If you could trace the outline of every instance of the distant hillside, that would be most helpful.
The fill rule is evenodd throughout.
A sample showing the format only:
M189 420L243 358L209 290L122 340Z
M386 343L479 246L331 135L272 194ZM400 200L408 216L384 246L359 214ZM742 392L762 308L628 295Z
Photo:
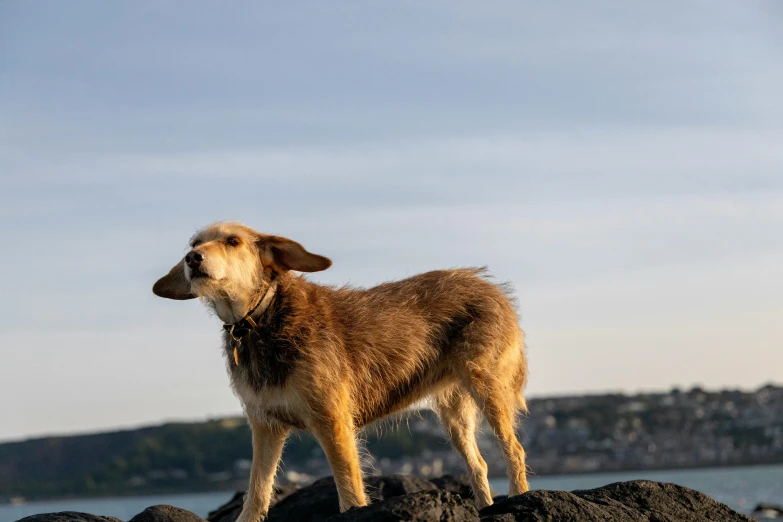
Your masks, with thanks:
M244 487L252 454L250 430L243 418L230 418L198 423L174 423L138 429L96 434L44 438L0 444L0 497L23 496L27 498L89 496L177 491L195 491ZM432 412L425 410L400 423L406 427L411 422L422 428L413 437L407 427L394 431L386 424L370 430L366 436L366 448L378 458L398 460L419 453L426 447L442 449L445 439ZM326 474L328 469L324 454L312 436L302 432L291 435L284 451L285 471L297 470ZM383 432L383 444L378 438Z
M752 392L730 391L708 392L698 389L655 394L566 397L530 400L531 416L521 424L521 437L527 451L531 468L538 474L656 468L669 468L783 462L783 388L768 386ZM0 499L15 496L34 498L175 492L244 488L251 457L250 432L243 419L234 418L197 423L177 423L109 433L47 438L0 444ZM366 432L367 472L437 474L464 470L460 457L452 450L432 411L422 410L404 420L382 424ZM318 444L305 433L291 436L284 453L283 479L303 480L331 473ZM488 428L478 441L493 476L503 476L505 472L502 456Z

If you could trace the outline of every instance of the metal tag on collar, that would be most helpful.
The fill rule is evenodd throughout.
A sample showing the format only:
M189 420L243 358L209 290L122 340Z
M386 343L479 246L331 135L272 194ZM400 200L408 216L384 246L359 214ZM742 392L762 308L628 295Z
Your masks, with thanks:
M235 325L231 325L231 326L228 330L230 336L234 342L233 351L233 355L236 366L240 366L239 353L239 348L241 344L241 338L235 337L233 332Z
M236 324L232 324L228 330L229 333L231 338L238 343L241 342L241 338L239 338L234 335L234 331Z

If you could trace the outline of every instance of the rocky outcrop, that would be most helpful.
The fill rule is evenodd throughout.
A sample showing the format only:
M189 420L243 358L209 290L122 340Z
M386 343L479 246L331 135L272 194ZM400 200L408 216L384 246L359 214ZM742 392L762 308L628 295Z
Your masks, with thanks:
M131 518L129 522L205 522L204 519L189 511L169 505L158 505L147 508L142 512Z
M290 488L276 488L274 502L266 522L324 522L405 521L428 522L432 521L475 522L658 522L752 522L751 518L743 515L699 492L672 484L647 481L635 481L611 484L600 488L570 492L537 490L513 497L497 497L495 503L478 512L470 496L470 488L464 478L446 476L431 481L409 476L367 477L367 490L372 502L368 507L350 509L340 515L335 481L330 477L319 480L307 487L294 491ZM201 518L190 512L170 506L152 506L128 522L205 522ZM23 522L119 522L115 519L79 513L53 513L24 518ZM208 515L209 522L234 522L241 511L242 494L238 493L227 503Z
M107 517L78 512L66 511L67 512L62 512L39 514L26 517L19 520L16 522L122 522L121 520L113 517Z
M242 508L245 491L237 493L225 504L208 514L207 519L210 522L234 522L240 515ZM291 484L280 486L275 486L270 505L271 508L284 498L298 490L298 486Z
M439 489L458 494L466 499L473 499L472 490L469 479L466 474L457 476L447 474L440 477L429 480ZM491 492L493 497L497 494L495 492Z
M590 490L579 490L572 492L538 490L500 500L480 511L481 522L510 522L514 521L537 522L559 521L566 522L604 522L608 521L637 522L752 522L751 518L741 514L701 493L678 485L646 481L633 481L613 484Z
M296 520L318 522L327 520L339 514L339 505L337 492L333 477L326 477L315 482L311 485L288 496L282 500L269 510L268 522L282 522ZM438 490L434 484L426 480L411 476L403 475L393 475L382 477L367 477L365 482L368 495L372 501L384 500L427 490Z
M428 522L432 521L445 522L474 522L479 520L477 511L473 503L457 494L441 490L428 490L402 496L395 497L374 503L367 507L356 509L351 509L344 513L333 517L328 520L335 522L390 522L407 521Z
M367 477L365 489L369 497L372 502L410 494L422 491L435 490L440 489L437 485L430 481L418 477L407 475L392 475L388 476L377 476Z

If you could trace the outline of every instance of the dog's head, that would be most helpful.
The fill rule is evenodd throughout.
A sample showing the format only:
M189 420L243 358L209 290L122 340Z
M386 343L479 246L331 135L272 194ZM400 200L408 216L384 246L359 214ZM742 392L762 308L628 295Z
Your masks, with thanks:
M301 244L283 237L266 235L238 223L216 223L205 228L194 235L190 242L191 250L172 268L170 272L155 283L152 290L158 296L171 299L184 300L198 297L211 302L225 299L240 301L249 299L270 279L272 272L281 274L292 270L302 272L315 272L327 269L332 264L328 258L308 252Z

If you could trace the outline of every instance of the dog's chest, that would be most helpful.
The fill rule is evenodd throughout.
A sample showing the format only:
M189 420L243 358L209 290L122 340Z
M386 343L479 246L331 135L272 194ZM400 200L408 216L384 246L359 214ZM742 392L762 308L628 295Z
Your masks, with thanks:
M291 339L284 337L276 337L271 333L260 328L250 332L239 344L231 340L227 334L224 340L224 344L232 379L236 385L244 385L257 392L265 388L284 387L294 370L300 355L299 348Z
M303 403L299 397L286 387L267 387L256 391L245 383L233 381L233 386L244 407L247 415L263 422L275 421L299 429L305 429L306 424Z
M240 399L248 415L262 421L273 420L303 430L305 424L301 402L292 391L292 386L287 385L299 359L298 347L285 338L279 338L259 328L249 333L241 342L234 353L235 342L231 341L227 334L224 340L224 346L233 388Z

